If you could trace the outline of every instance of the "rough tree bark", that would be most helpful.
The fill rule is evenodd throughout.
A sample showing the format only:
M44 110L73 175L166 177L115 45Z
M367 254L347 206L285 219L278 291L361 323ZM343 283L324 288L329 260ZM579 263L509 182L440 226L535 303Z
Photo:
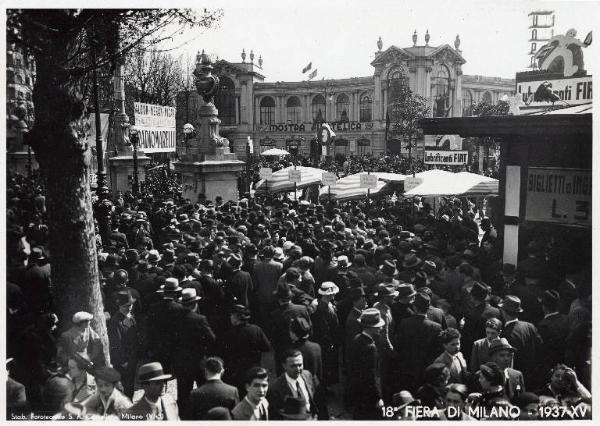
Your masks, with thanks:
M66 42L52 44L52 52L45 51L36 55L37 78L33 91L33 99L35 107L35 123L28 137L47 185L47 210L49 226L53 228L49 235L49 247L51 254L51 262L62 267L52 269L53 295L55 306L63 329L71 325L71 316L78 311L87 311L94 315L92 326L102 339L105 361L109 364L109 346L100 287L89 175L91 140L85 138L86 119L84 118L85 106L78 91L78 84L60 65L68 62L69 46Z

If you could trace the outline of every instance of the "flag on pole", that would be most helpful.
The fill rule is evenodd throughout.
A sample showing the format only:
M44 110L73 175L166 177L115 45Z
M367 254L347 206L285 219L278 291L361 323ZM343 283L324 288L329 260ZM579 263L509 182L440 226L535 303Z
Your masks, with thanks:
M311 80L317 75L317 73L318 69L316 69L308 75L308 79Z
M305 66L302 70L302 72L303 74L310 70L312 67L312 62L309 62L309 64Z

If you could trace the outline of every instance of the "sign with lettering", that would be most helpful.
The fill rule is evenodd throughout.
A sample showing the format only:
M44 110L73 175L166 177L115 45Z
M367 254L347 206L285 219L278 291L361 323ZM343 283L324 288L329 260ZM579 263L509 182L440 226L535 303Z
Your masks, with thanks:
M322 184L325 186L335 187L337 180L337 176L333 173L324 172L322 175Z
M335 121L333 122L328 122L332 130L337 132L352 131L370 130L374 127L372 122L344 121ZM262 132L303 132L307 130L305 124L280 123L278 124L264 124L258 125L258 130Z
M290 169L288 172L288 177L290 182L296 183L300 183L301 181L301 170L294 169Z
M417 177L412 177L410 176L405 178L404 183L404 190L405 192L409 191L422 184L423 182L423 178Z
M172 152L176 150L176 133L175 108L136 102L134 102L134 116L135 126L138 131L140 146L140 150L146 153L161 152Z
M526 207L525 220L549 222L592 226L592 170L529 167L526 185Z
M260 168L259 173L259 177L262 179L268 180L272 178L272 169L270 168Z
M558 105L567 105L572 106L592 102L592 76L588 76L577 78L548 79L531 81L519 81L519 74L517 77L517 91L525 105L520 108L547 107L553 105L547 100L540 100L540 91L546 88L559 98L554 102Z
M425 164L444 165L462 165L467 164L468 160L468 151L445 151L425 150Z
M377 181L378 179L376 174L372 174L362 173L364 174L360 174L360 187L372 189L376 189L377 187Z

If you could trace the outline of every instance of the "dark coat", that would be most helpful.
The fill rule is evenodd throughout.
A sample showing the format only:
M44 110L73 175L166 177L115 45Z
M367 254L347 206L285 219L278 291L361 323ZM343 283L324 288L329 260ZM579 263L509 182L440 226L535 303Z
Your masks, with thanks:
M108 237L109 241L114 241L116 242L127 249L129 248L129 245L128 240L125 234L121 232L116 231L112 231L109 235Z
M510 368L505 369L505 374L508 374L508 378L505 382L505 386L504 387L506 396L508 397L511 402L514 402L515 398L522 393L525 392L525 384L523 375L520 371Z
M257 300L259 304L265 304L275 302L276 300L272 293L276 288L279 278L282 274L282 265L279 263L272 260L257 262L254 266L252 277L256 290Z
M193 311L187 311L181 318L180 322L176 326L179 330L176 336L173 348L173 365L176 371L180 369L185 370L197 365L202 364L207 354L212 352L213 346L216 338L205 316Z
M268 352L272 349L270 342L263 331L259 326L252 324L246 323L232 327L225 332L223 336L220 351L225 362L226 372L226 380L238 386L242 386L245 372L252 367L261 365L261 357L263 352Z
M294 393L288 384L284 373L275 379L269 386L267 394L267 399L269 402L269 419L278 420L283 420L279 410L283 408L285 399L288 396L294 396ZM309 394L309 401L311 409L311 413L314 415L318 413L317 403L315 401L315 395L316 389L319 383L308 370L303 370L301 376L305 384Z
M513 364L514 368L522 372L526 382L536 389L537 379L535 376L537 366L539 362L539 357L541 346L543 342L535 326L528 322L518 320L507 324L502 332L501 336L506 338L511 345L516 348Z
M351 346L352 342L356 336L362 331L362 327L359 321L361 311L353 307L347 316L344 331L344 337L345 357L346 363L349 359L349 353Z
M471 352L471 356L469 362L469 369L471 372L475 372L479 370L481 365L489 361L490 361L489 349L490 345L487 338L483 338L474 342Z
M243 306L249 307L249 303L251 295L253 291L253 282L250 273L242 270L238 270L233 272L228 284L227 288L228 294L238 300L234 303L245 305Z
M401 320L396 329L393 342L395 350L398 352L399 358L398 364L400 369L401 374L412 377L416 383L420 383L424 370L443 349L439 343L438 336L442 329L439 324L428 319L423 314L415 314L414 316Z
M317 307L312 316L313 330L313 340L320 344L323 349L326 350L336 345L337 341L339 323L338 322L335 306L325 302L323 300L319 300Z
M116 366L120 366L126 363L134 364L140 354L141 336L137 322L133 317L132 324L127 325L124 321L125 317L122 313L118 311L107 321L107 328L109 343L111 363Z
M472 346L475 341L486 336L485 331L485 324L488 319L495 318L501 319L501 314L499 309L492 306L487 302L485 302L469 310L465 316L465 322L461 333L462 335L461 344L465 354L470 355L472 350Z
M363 407L368 407L366 411L374 409L378 400L382 398L382 393L379 381L377 379L377 368L379 361L379 353L375 341L369 336L363 333L359 333L353 340L348 351L348 367L347 386L349 386L348 394L351 399L351 405L359 405Z
M276 348L280 348L291 344L289 333L289 327L293 319L297 317L304 317L311 325L311 319L307 309L304 305L297 305L290 302L288 304L279 306L278 308L271 312L270 317L271 323L270 334L271 341Z
M427 318L441 325L442 329L446 329L447 327L446 320L444 314L444 312L439 308L432 306L430 306L427 312Z
M179 325L186 312L182 305L170 299L163 299L150 307L148 314L147 331L149 350L155 357L163 362L170 362L174 346L179 337L180 329ZM170 366L163 365L163 368L168 369Z
M540 335L543 341L542 348L540 354L540 374L546 374L554 365L564 362L566 347L566 343L569 332L568 316L561 314L556 314L543 319L538 323L537 328Z
M198 388L194 389L190 394L188 406L189 413L186 419L193 420L202 420L210 409L216 407L224 407L231 411L239 402L238 388L229 385L218 379L208 381Z

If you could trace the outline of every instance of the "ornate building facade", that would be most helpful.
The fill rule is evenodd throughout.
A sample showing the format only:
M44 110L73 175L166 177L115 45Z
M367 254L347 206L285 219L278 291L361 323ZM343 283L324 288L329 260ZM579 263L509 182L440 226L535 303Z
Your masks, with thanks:
M459 36L451 45L429 46L429 33L425 34L425 44L419 45L415 30L412 46L402 48L392 45L385 49L380 37L377 43L378 48L371 63L373 70L372 76L296 82L266 82L262 70L262 57L255 64L253 52L248 63L243 51L241 64L222 60L215 62L215 73L220 77L220 91L215 100L221 122L221 134L229 139L233 150L241 157L245 157L248 137L252 140L255 154L273 147L296 150L301 154L310 154L315 148L315 122L325 119L337 134L328 154L359 155L401 151L400 141L386 140L386 112L395 99L394 87L397 82L407 84L413 92L424 97L429 104L432 116L457 117L470 114L471 106L481 101L495 103L504 95L515 93L515 81L511 79L462 75L462 65L466 62L461 53ZM195 92L183 92L178 95L177 110L177 128L179 133L186 122L195 122L201 99ZM435 145L435 137L429 136L419 142L421 153L425 145Z

